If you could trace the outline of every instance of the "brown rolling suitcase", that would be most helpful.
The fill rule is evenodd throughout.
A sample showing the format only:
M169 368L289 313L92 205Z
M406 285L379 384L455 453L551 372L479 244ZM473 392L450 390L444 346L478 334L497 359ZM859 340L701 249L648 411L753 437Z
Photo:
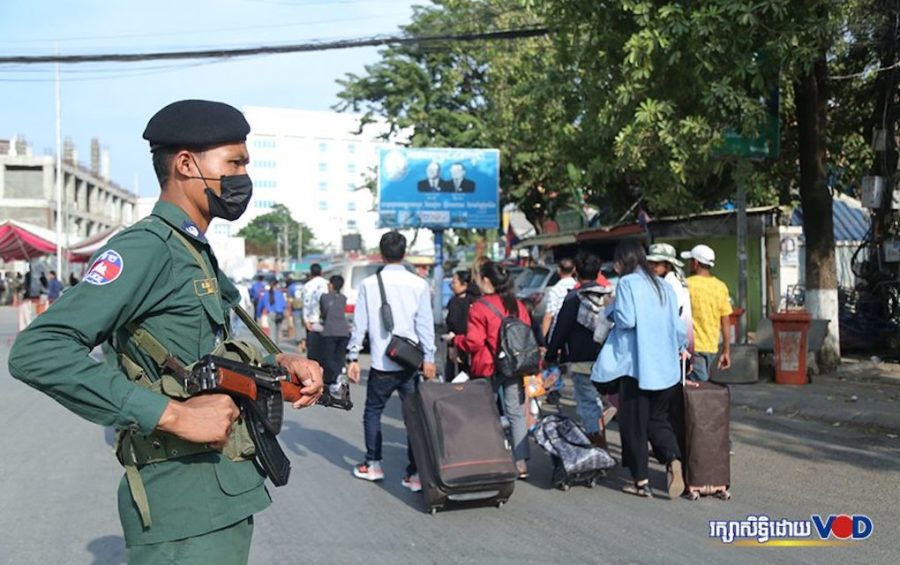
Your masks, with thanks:
M404 419L423 490L427 510L433 514L451 501L482 501L501 507L512 494L518 474L509 445L501 426L493 389L488 379L474 379L461 384L428 382L420 383L416 392L407 396L403 405Z
M730 394L727 387L709 382L684 381L684 368L682 364L684 403L684 418L686 451L684 455L686 491L692 500L696 500L702 495L714 495L723 500L730 500L730 448L729 444L730 404Z

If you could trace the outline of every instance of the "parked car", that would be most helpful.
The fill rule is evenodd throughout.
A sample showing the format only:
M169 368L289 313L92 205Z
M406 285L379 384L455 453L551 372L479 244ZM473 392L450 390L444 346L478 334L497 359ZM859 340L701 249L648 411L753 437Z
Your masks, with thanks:
M348 321L352 323L353 316L355 309L359 286L364 279L376 273L379 269L383 267L383 263L377 261L365 260L357 260L333 265L322 274L327 279L335 275L339 275L343 277L344 281L344 286L342 292L347 298L346 314ZM404 263L404 267L410 272L415 273L414 266Z
M546 300L547 290L559 281L557 269L550 267L538 266L524 267L521 272L516 276L516 282L517 294L520 299L529 299L535 304L534 315L537 318L542 318L546 309Z

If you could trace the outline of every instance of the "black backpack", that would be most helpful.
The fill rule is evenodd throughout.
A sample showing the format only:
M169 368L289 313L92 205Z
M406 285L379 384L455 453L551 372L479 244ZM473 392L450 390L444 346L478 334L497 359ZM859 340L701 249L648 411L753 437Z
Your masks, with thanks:
M531 327L523 322L516 316L504 315L488 300L480 300L496 315L501 319L497 350L494 355L495 367L494 382L498 385L539 372L540 354L537 342Z

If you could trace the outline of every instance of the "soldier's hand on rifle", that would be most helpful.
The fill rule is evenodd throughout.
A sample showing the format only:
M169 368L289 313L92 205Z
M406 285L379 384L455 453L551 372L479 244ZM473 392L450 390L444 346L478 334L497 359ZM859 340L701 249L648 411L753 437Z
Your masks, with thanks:
M239 417L240 411L230 396L223 394L205 394L192 397L184 401L169 401L157 424L157 429L168 432L193 443L207 443L217 449L222 449L229 438L233 422Z
M292 403L293 408L303 408L315 404L323 392L323 372L321 366L316 362L295 354L281 353L276 356L276 362L283 367L302 385L300 389L300 398Z

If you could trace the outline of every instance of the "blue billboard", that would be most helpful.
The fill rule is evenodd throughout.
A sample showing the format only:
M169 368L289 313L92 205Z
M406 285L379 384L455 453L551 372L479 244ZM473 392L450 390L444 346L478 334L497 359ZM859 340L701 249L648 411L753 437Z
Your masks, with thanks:
M494 149L408 148L381 148L379 152L378 184L379 216L379 228L449 228L472 229L497 228L499 224L499 151Z

